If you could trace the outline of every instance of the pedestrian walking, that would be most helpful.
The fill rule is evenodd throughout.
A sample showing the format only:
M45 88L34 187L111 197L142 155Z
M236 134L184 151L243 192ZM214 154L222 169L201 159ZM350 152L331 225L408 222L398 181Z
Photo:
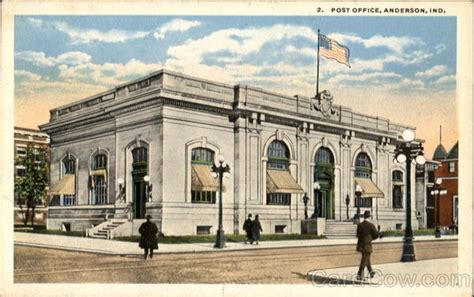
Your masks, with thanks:
M144 259L146 259L149 252L150 252L150 258L153 258L153 251L158 248L158 242L157 237L158 229L155 223L151 222L151 215L146 215L146 221L141 225L139 229L139 233L141 234L139 246L144 249Z
M357 251L361 253L361 260L357 277L358 281L359 280L363 279L365 267L367 267L369 274L370 278L374 277L375 273L372 269L370 261L371 254L373 250L372 247L372 241L379 237L376 227L369 221L370 215L370 211L365 211L363 216L365 220L357 225L357 236L358 240L357 245Z
M250 243L256 242L257 246L259 244L260 236L260 232L263 231L259 219L259 214L255 215L255 219L252 222L252 242Z
M243 225L243 229L246 233L246 237L245 244L248 244L248 242L253 243L252 234L252 214L249 214L247 219L246 220Z

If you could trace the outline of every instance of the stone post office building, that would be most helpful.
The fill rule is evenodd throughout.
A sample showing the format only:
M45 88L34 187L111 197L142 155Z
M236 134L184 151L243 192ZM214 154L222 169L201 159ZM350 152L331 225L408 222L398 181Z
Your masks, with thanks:
M189 76L162 70L86 99L51 110L50 121L40 127L51 137L50 164L50 201L48 229L83 230L113 219L121 219L133 228L149 213L165 235L212 233L217 232L218 186L210 168L222 154L232 171L224 177L223 186L224 229L228 233L242 233L242 225L248 214L259 214L264 232L299 233L304 216L304 194L308 197L308 214L323 218L322 222L345 221L356 213L355 188L358 183L362 188L361 211L372 210L373 218L382 229L402 228L405 223L404 167L393 163L395 146L407 126L393 123L388 119L360 114L342 106L333 105L329 92L323 92L320 101L297 95L290 97L246 85L230 85ZM413 211L414 229L418 225ZM413 169L412 184L415 188L415 177ZM415 210L414 196L411 208Z

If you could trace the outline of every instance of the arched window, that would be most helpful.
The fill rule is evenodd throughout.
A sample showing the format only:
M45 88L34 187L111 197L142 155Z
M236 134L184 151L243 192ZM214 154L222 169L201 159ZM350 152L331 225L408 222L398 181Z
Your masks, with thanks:
M107 183L106 185L107 179L107 156L101 153L96 155L95 155L92 161L91 167L90 186L91 200L91 204L107 204Z
M289 164L289 151L287 147L284 142L280 141L273 141L268 148L268 158L267 167L273 169L279 169L288 170Z
M370 179L372 178L372 165L369 156L365 153L360 152L356 158L355 171L355 178ZM372 207L372 199L371 197L367 197L365 198L361 198L359 204L360 207ZM355 199L355 206L357 206L357 199Z
M63 159L63 170L64 174L63 178L67 178L69 186L70 187L74 188L74 193L75 191L75 179L76 165L76 161L74 157L70 155L67 156L67 157ZM76 205L77 201L76 200L76 195L74 194L64 194L63 196L62 205L67 206L72 205Z
M139 147L137 148L136 148L132 151L133 163L134 164L136 165L142 163L147 163L148 159L147 148L143 147Z
M392 172L392 204L393 208L403 208L403 172L397 170Z
M319 184L319 189L315 189L313 194L314 196L314 216L323 217L333 220L335 211L333 196L334 196L334 158L332 152L326 147L322 147L318 149L314 158L315 165L314 170L314 178L313 182Z
M75 159L71 156L69 156L64 159L63 158L63 162L64 174L75 174Z
M356 159L355 170L355 177L372 179L371 178L372 172L372 165L369 156L365 153L359 153L359 154Z
M268 158L267 165L267 169L274 170L280 170L289 171L289 151L285 143L281 141L275 140L269 146L267 152ZM290 203L291 193L287 193L278 191L271 193L267 193L267 204L276 205L289 205Z
M212 177L211 168L214 162L214 152L209 149L200 147L191 150L191 175L192 179L191 192L191 203L216 203L216 180Z

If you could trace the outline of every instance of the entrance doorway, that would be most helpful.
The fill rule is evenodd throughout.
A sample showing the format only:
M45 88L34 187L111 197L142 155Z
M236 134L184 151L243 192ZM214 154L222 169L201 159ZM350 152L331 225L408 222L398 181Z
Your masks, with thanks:
M318 217L323 217L327 219L335 219L334 186L334 158L331 152L328 148L322 147L316 152L315 159L314 182L318 182L320 187L319 189L314 191L315 205Z
M139 147L132 150L133 161L132 166L133 170L132 172L133 194L133 217L137 219L141 219L145 218L146 210L146 183L144 178L147 174L147 170L148 166L147 162L148 160L147 149L144 147Z

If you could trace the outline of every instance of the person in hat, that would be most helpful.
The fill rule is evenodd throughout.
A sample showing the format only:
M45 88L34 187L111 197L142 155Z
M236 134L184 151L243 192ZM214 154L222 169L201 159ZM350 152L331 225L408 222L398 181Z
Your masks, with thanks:
M252 237L252 214L248 214L248 220L247 218L243 225L243 229L246 233L246 238L245 243L246 245L249 241L252 245L253 242Z
M153 258L153 253L154 249L158 249L158 242L157 237L158 229L156 224L151 221L151 215L146 215L146 221L141 225L139 229L139 233L141 234L139 246L144 249L144 259L146 259L148 255L148 252L150 252L150 258Z
M257 246L259 244L260 236L260 232L263 231L261 224L259 220L259 215L257 214L251 224L252 235L252 239L251 243L256 242Z
M376 227L369 221L370 215L370 211L365 211L363 216L365 220L357 225L357 236L358 240L357 245L357 251L361 253L361 260L358 273L357 275L357 279L360 280L363 278L365 267L367 267L370 277L374 277L375 273L372 269L370 261L371 254L373 250L372 247L372 241L379 237Z

